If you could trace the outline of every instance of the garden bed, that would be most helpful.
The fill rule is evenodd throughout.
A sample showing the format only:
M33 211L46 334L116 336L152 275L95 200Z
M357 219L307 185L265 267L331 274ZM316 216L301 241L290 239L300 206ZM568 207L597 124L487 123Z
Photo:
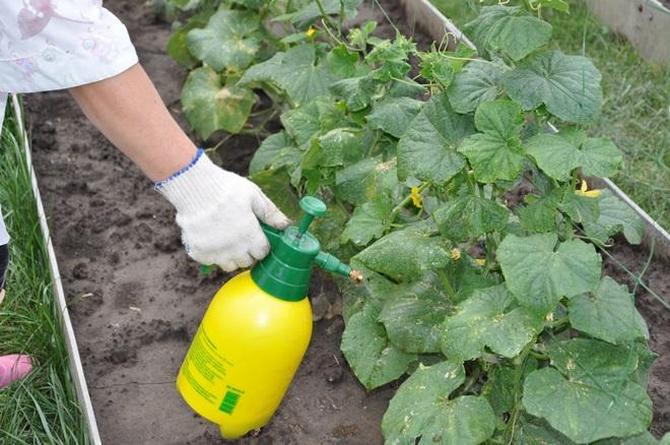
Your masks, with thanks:
M65 92L28 97L28 110L33 123L34 156L47 210L91 394L104 443L181 444L219 443L217 429L191 413L174 389L174 379L189 342L212 295L226 278L222 273L205 279L198 275L198 268L182 251L170 206L150 190L152 185L89 124ZM395 387L386 387L367 393L351 373L339 350L343 321L327 314L316 324L314 337L306 358L284 402L271 424L258 437L245 439L239 443L309 444L314 443L372 444L381 442L380 421ZM135 1L108 0L105 4L127 24L144 65L166 101L180 118L176 104L185 73L163 52L170 26L155 21L149 8ZM658 434L670 430L670 334L667 330L670 313L648 294L639 291L638 306L650 325L652 349L660 354L650 378L650 390L655 406L653 431ZM251 136L232 138L220 154L225 168L246 174L248 160L259 143ZM648 260L648 250L618 243L611 254L635 274L643 271ZM669 264L653 260L643 276L650 287L666 298L670 293ZM332 283L316 279L312 292L321 313L340 299ZM607 264L608 274L635 287L629 276L611 261ZM400 16L397 5L391 10L393 18Z

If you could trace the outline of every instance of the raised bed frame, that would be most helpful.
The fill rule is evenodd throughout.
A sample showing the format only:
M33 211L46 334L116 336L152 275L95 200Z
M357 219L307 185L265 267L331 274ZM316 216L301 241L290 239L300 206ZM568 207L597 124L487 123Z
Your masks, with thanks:
M477 48L454 23L445 16L428 0L400 0L405 9L407 18L426 32L437 42L444 41L451 44L461 41L475 50ZM606 178L593 178L593 184L599 188L607 188L635 211L644 222L645 228L644 245L649 248L653 247L656 256L666 260L670 259L670 234L611 180ZM634 0L638 3L646 3L653 2L657 4L656 0ZM667 30L670 34L670 14L666 14L669 21ZM552 130L558 132L556 128L552 126ZM621 0L626 3L631 0Z
M646 60L670 65L670 11L657 0L585 0L588 7L601 21L617 32L624 35Z
M17 95L11 95L12 105L22 138L27 165L31 176L32 189L36 202L40 226L47 250L53 291L55 298L61 325L68 352L70 372L74 383L78 401L88 431L89 445L103 445L100 436L83 369L74 331L70 319L54 248L51 239L47 220L32 162L29 139L24 123L21 107Z
M70 361L70 368L78 399L88 430L90 445L102 445L94 411L90 398L73 328L70 320L56 257L51 239L47 220L32 163L28 136L23 124L21 109L17 96L13 95L12 105L18 120L23 137L27 163L31 172L32 189L36 200L42 233L46 243L49 259L53 290L56 298ZM464 35L460 29L427 0L401 0L406 12L407 19L420 27L437 42L449 39L453 42L461 41L473 48L474 44ZM597 182L610 190L632 208L643 220L646 226L644 243L648 246L654 244L656 254L670 260L670 234L638 205L624 192L609 179L598 178ZM644 0L653 2L657 0Z

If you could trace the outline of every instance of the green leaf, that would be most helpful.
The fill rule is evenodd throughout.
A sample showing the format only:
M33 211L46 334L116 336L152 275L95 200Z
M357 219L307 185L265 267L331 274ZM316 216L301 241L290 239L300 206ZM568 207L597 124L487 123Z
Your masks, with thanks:
M420 61L420 74L427 80L438 84L444 88L448 88L455 76L455 71L449 58L441 52L430 51L428 52L422 52L418 54Z
M320 152L319 165L323 167L334 167L344 165L345 159L360 158L365 153L364 140L361 136L361 132L357 129L345 128L336 128L319 137L318 140L320 147Z
M350 111L359 111L366 108L370 103L372 97L377 90L378 82L369 76L358 76L360 77L347 78L334 83L329 87L332 94L343 99Z
M300 163L301 157L303 152L296 147L292 139L287 135L285 131L281 131L266 138L261 144L254 154L249 165L249 173L253 175L258 172L267 168L272 169L278 169L282 167L288 167L290 172Z
M482 388L481 395L486 397L497 416L502 416L506 413L511 412L516 402L515 384L516 378L516 369L511 366L502 365L500 366L492 366L488 372L486 382ZM529 373L538 368L538 361L529 357L523 364L521 378L525 378ZM525 442L513 442L516 443L527 443Z
M187 45L187 34L192 30L198 28L202 28L206 26L210 15L209 13L203 12L192 17L183 25L173 31L168 41L166 48L167 53L176 61L181 65L189 69L194 67L198 62L189 51Z
M562 201L560 202L559 207L561 211L568 215L573 222L582 224L587 223L593 223L597 221L599 217L599 200L595 197L585 196L577 194L572 188L567 188L564 193Z
M365 61L372 66L378 67L372 73L373 77L378 80L384 82L388 82L394 79L403 79L410 70L411 66L408 62L409 55L416 52L416 45L409 39L401 34L397 34L393 41L387 40L383 40L374 44L374 48L365 56Z
M348 125L343 112L334 105L331 100L326 100L322 98L318 98L313 101L303 106L283 112L280 118L283 125L287 132L296 142L299 147L304 148L308 148L312 138L335 128Z
M556 234L539 234L523 237L510 234L500 243L497 254L507 286L521 304L541 312L551 311L562 297L572 297L587 292L595 290L601 279L601 257L597 254L593 245L575 239L560 243Z
M294 220L298 218L302 213L298 203L298 197L295 191L291 186L289 180L289 176L284 168L279 170L267 170L261 171L249 177L249 179L258 185L262 190L285 215Z
M537 164L546 174L555 179L562 181L569 179L573 170L578 167L582 167L582 173L587 176L595 176L606 177L614 175L620 168L623 163L623 156L617 147L609 140L600 138L584 138L580 140L573 138L568 135L541 134L533 137L527 143L527 152L536 160Z
M456 76L448 91L449 100L454 110L460 113L469 113L474 111L481 103L495 100L501 94L502 90L500 84L503 74L508 68L500 63L476 60L467 64L463 71Z
M517 207L515 211L519 218L522 227L526 230L530 232L538 233L555 232L557 228L557 219L560 215L558 211L559 199L556 194L552 193L538 198L538 197L530 195L526 197L527 205Z
M580 147L581 154L580 165L582 168L582 173L587 176L610 177L617 173L623 165L623 155L616 145L610 139L598 138L587 138Z
M652 404L644 388L630 379L637 365L637 356L631 348L618 347L594 340L574 339L561 342L555 342L550 345L549 354L555 367L548 367L531 373L524 381L523 404L528 413L546 419L553 427L577 443L588 443L608 437L626 437L644 432L650 424L652 416Z
M212 16L204 29L194 29L188 32L186 39L190 53L217 71L221 71L225 69L244 69L252 63L260 47L262 41L259 32L261 24L258 15L252 12L232 10L221 8Z
M666 445L663 441L659 442L652 434L647 431L641 434L634 436L626 438L615 438L605 439L600 441L594 442L594 445ZM670 436L665 436L669 438Z
M405 77L404 79L391 80L386 96L389 97L407 97L416 98L426 93L426 87L409 78Z
M214 132L218 130L224 130L230 133L237 133L242 129L256 100L255 94L249 89L236 85L231 82L223 85L220 77L215 71L208 67L202 67L191 71L186 81L181 94L181 100L184 112L190 124L201 138L206 139Z
M487 288L499 283L500 281L496 275L488 272L485 268L477 267L473 264L471 257L462 252L461 258L448 264L444 272L453 289L454 293L450 297L454 303L460 303L471 297L476 290Z
M391 212L393 208L393 204L390 199L382 195L357 207L352 216L347 223L341 237L342 242L350 241L357 246L365 246L375 239L382 237L389 228L392 221L392 217Z
M509 7L497 5L484 7L477 18L465 26L464 31L474 39L475 45L492 52L501 52L516 61L521 60L529 54L547 44L552 34L552 28L550 24L538 18L528 14L522 6Z
M317 2L309 1L297 11L274 18L274 20L282 21L287 20L295 24L302 24L311 22L323 16ZM362 2L362 0L321 0L321 5L326 15L339 15L342 10L344 11L344 18L354 17L358 7Z
M367 157L353 164L336 171L335 176L335 188L338 199L344 200L356 205L362 204L381 195L388 194L392 194L398 187L399 183L397 179L396 162L394 158L383 163L381 155L371 158Z
M602 190L599 200L599 217L597 222L587 222L584 226L587 235L605 243L608 238L622 231L628 243L635 244L640 244L645 231L644 223L638 214L629 206L615 195L609 190Z
M405 352L416 353L436 353L440 351L441 326L448 311L452 305L437 274L429 272L421 280L410 284L399 285L387 299L379 316L379 321L383 323L389 338L393 344Z
M415 355L402 352L389 343L383 326L375 320L379 312L371 305L366 305L361 311L353 315L348 321L342 337L341 350L360 382L368 389L376 388L396 379L405 373L410 363L416 359Z
M577 445L573 441L569 439L564 435L554 429L541 419L531 418L525 416L520 419L518 427L515 432L514 437L514 444L531 445Z
M487 233L505 230L508 218L508 210L504 207L493 201L473 195L467 195L448 202L447 204L434 212L433 216L441 233L448 238L454 241L459 242L475 239Z
M568 56L559 51L552 51L537 54L522 62L514 69L505 73L502 79L502 83L508 95L522 106L525 111L532 110L544 103L550 113L567 122L582 123L589 123L598 115L602 101L601 76L599 72L588 58L581 56Z
M574 297L568 303L570 322L573 327L593 337L617 344L626 343L638 339L648 339L649 335L646 323L635 307L633 299L625 285L620 285L610 277L604 277L595 292Z
M476 54L476 51L466 45L461 43L454 52L431 51L425 52L421 52L417 54L420 60L421 74L426 80L439 85L443 88L448 88L454 80L455 74L461 72L464 64Z
M285 53L281 52L276 54L269 60L252 66L244 74L240 80L240 84L246 84L256 82L273 82L286 92L295 107L305 104L319 96L328 95L328 86L333 83L334 77L325 65L317 62L315 45L311 44L303 44L291 48Z
M400 139L407 130L409 124L420 111L424 102L407 97L396 97L387 99L375 104L372 111L367 117L368 122L372 128L380 129L393 136Z
M483 397L463 396L449 400L449 395L465 381L464 366L445 361L429 367L421 365L400 387L391 401L382 421L382 429L386 444L415 444L419 437L421 443L449 445L453 444L464 445L477 445L489 439L493 434L496 422L495 416L489 404Z
M457 152L456 148L464 138L473 132L472 123L469 117L454 113L445 95L438 95L431 98L411 122L408 129L400 139L398 146L398 173L401 180L410 176L440 184L447 182L465 166L465 161L462 155Z
M461 362L480 357L486 346L496 353L508 358L512 358L519 354L524 347L535 338L542 328L543 324L543 317L537 315L522 307L513 308L509 310L513 303L513 299L503 284L475 291L471 297L459 305L455 314L446 318L443 331L442 346L444 354L451 360Z
M369 69L363 65L358 63L359 61L359 55L355 52L350 52L345 45L341 44L341 45L336 46L330 51L328 53L326 58L329 70L338 77L343 78L352 77L369 72Z
M475 124L478 130L482 132L466 138L457 150L467 157L474 170L475 177L479 182L490 183L499 180L515 180L522 168L524 157L519 136L523 120L521 110L517 104L506 100L490 102L484 102L478 106L475 116Z
M526 143L526 150L535 160L539 168L541 169L549 176L560 181L567 181L571 176L572 171L576 168L580 166L580 157L578 148L568 140L558 135L542 133L533 137Z
M355 258L371 270L378 272L398 282L410 282L418 280L425 272L443 267L450 262L449 253L440 238L434 237L415 227L411 227L395 231L385 236L358 254Z

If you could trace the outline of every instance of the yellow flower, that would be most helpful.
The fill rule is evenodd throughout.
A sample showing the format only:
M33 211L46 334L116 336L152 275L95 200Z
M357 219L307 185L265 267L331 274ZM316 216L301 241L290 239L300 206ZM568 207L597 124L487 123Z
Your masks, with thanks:
M314 27L310 27L306 32L306 36L309 38L312 38L316 33L316 29Z
M455 261L456 261L460 260L461 256L461 252L460 249L456 248L453 248L450 253L450 258Z
M412 187L411 190L410 197L414 206L418 208L422 208L423 199L421 195L419 187Z
M482 267L486 265L486 259L482 258L476 258L475 260L474 258L474 263L478 266Z
M592 198L597 198L601 195L601 191L597 189L590 190L588 189L588 185L586 180L581 180L580 190L575 190L575 194L579 195L580 196Z

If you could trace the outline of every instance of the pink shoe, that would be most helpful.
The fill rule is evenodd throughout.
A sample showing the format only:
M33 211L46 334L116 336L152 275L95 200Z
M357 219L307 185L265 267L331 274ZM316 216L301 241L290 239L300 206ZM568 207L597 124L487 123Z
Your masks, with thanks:
M26 355L13 354L11 355L0 356L0 389L4 388L12 383L25 377L32 369L32 361L30 357Z

